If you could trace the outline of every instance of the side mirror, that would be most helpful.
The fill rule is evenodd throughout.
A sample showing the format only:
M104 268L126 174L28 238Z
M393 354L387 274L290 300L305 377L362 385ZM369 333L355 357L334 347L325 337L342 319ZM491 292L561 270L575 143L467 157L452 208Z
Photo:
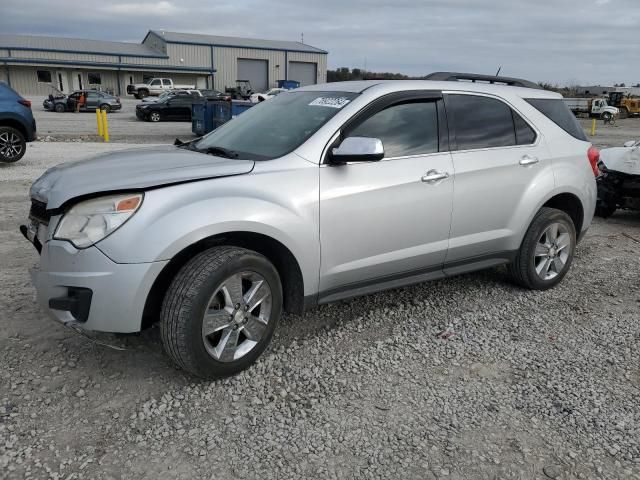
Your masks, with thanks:
M378 161L384 158L384 149L381 139L366 137L348 137L336 148L331 149L330 159L331 163L338 164L343 164L349 162L363 162Z
M636 146L636 141L632 140L630 141L628 141L623 144L624 147L628 147L627 148Z

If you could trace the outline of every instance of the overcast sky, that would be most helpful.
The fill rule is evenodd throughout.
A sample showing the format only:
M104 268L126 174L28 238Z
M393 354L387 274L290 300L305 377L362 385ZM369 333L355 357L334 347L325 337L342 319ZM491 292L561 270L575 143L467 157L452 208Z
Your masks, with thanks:
M231 2L194 0L82 0L0 0L0 33L66 36L107 40L140 42L149 29L299 41L302 31L306 43L329 51L329 67L365 67L372 71L388 71L419 75L442 70L493 74L502 65L502 74L555 83L607 84L622 82L635 85L640 82L640 0L315 0L312 5L300 0L236 0Z

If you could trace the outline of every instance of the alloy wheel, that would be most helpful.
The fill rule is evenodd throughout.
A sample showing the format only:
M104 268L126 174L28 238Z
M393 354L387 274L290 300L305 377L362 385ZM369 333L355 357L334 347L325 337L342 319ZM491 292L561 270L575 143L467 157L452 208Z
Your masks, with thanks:
M272 293L269 285L263 276L254 272L245 271L236 273L225 280L216 290L209 302L202 321L202 338L207 352L216 360L223 362L230 362L238 360L250 352L260 341L264 337L272 312Z
M571 243L571 235L567 227L562 223L551 223L543 232L539 238L536 245L534 261L536 272L541 279L546 281L554 279L558 275L566 268L567 263L570 258L572 246Z
M8 160L20 157L22 154L24 146L21 139L15 132L10 131L0 132L0 156Z
M158 122L160 119L160 114L156 112L152 112L150 116L151 120L154 122Z

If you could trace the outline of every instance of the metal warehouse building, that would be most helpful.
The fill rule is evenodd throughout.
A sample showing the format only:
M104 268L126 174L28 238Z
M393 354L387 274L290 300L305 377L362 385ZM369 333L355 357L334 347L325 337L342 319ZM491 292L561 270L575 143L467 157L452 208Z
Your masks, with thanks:
M5 81L23 95L47 95L52 92L51 85L65 93L76 89L95 88L125 95L127 83L139 83L156 76L172 78L176 83L193 84L200 88L213 88L224 91L225 87L234 86L237 79L250 80L254 91L264 91L276 85L278 80L297 80L303 85L326 82L327 52L299 42L264 40L149 30L141 44L67 38L0 34L0 81Z

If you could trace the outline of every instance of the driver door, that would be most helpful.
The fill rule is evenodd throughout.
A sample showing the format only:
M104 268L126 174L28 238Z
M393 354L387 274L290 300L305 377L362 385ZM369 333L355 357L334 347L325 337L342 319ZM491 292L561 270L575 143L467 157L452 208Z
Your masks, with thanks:
M453 195L453 165L448 146L448 137L442 99L439 93L423 92L404 92L372 105L351 124L343 129L342 139L352 136L371 137L381 139L386 153L382 161L356 162L340 165L323 164L320 168L320 228L321 252L320 301L328 301L441 276L448 245Z

